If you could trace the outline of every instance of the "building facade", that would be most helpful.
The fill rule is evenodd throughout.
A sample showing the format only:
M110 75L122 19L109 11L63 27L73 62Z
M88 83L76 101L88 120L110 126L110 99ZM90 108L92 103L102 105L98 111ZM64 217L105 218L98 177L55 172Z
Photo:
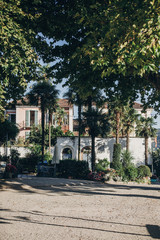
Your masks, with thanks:
M40 106L33 106L25 104L21 101L18 101L17 104L10 104L8 108L6 109L5 113L9 120L12 122L16 123L20 130L18 135L17 138L20 138L24 140L28 137L30 132L33 125L37 126L41 124L41 111ZM69 103L67 99L59 99L58 102L59 108L63 110L63 116L61 116L61 121L59 115L59 119L55 113L52 114L52 125L56 127L59 125L61 125L62 130L64 133L68 131L73 131L73 105L69 104ZM45 116L45 123L48 124L49 120L49 116L48 112Z

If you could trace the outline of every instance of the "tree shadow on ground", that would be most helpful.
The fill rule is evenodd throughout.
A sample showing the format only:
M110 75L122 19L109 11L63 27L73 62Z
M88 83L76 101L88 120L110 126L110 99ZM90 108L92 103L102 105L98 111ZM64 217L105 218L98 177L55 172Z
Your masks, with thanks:
M116 183L118 184L114 183L114 184L108 182L107 184L106 182L106 186L115 188L120 189L134 189L145 190L156 191L160 191L160 184L154 185L156 184L152 185L147 185L149 186L143 185L143 186L141 185L137 186L139 185L134 185L134 182L133 185L127 184L128 183L124 184Z
M87 230L94 231L117 234L124 235L138 236L145 237L150 237L150 235L148 234L144 234L132 232L130 232L127 230L126 232L124 231L115 230L116 226L115 226L114 230L105 229L101 228L93 227L86 227L84 222L84 226L79 226L75 225L77 224L76 222L74 226L73 222L72 225L68 223L67 225L66 223L64 224L56 223L56 219L57 218L53 217L52 218L55 223L52 223L51 224L51 219L49 223L47 222L35 220L32 220L31 218L24 216L13 216L9 218L2 218L2 224L14 224L14 222L24 223L27 224L27 223L31 224L42 225L42 227L48 226L55 227L67 228L76 229ZM77 218L77 220L84 220L85 222L90 221L89 219L85 219ZM116 225L120 224L124 224L122 223L110 222L113 224L117 224ZM111 223L106 221L106 222L104 223L109 224ZM98 222L96 219L95 222ZM26 226L27 228L27 225Z
M146 227L151 237L156 239L160 239L160 226L154 225L146 225Z
M157 188L148 186L126 185L113 183L103 184L95 184L75 185L68 185L68 184L61 186L56 186L48 184L48 187L47 185L43 186L43 181L39 186L35 186L31 183L33 182L35 178L30 181L23 183L22 181L18 180L3 181L1 185L1 189L9 188L13 189L19 192L24 192L30 194L30 193L45 194L45 195L50 194L58 194L63 196L74 195L96 195L109 196L120 197L141 198L156 199L160 199L160 195L158 191L160 191L160 188ZM134 193L133 194L130 190L129 192L130 193L122 193L117 191L120 189L129 190L135 189L142 190L151 191L157 191L158 195L153 195L141 193L141 191ZM53 178L53 183L51 184L54 184L54 180ZM69 182L72 184L72 180Z
M56 227L77 229L86 230L96 231L110 233L114 233L122 235L127 235L143 237L151 237L156 239L160 239L160 227L157 225L148 225L150 224L144 225L133 224L120 222L109 221L94 219L90 219L79 217L64 216L52 215L45 214L44 212L38 211L13 211L9 209L0 209L0 211L4 211L9 212L21 214L20 216L13 216L9 218L8 217L4 218L0 217L0 224L14 224L14 222L24 223L35 224L46 226ZM86 223L92 222L106 224L110 224L114 225L114 230L105 229L101 228L89 227L76 225L77 223L70 225L69 220L74 220L80 221L86 225ZM149 234L145 234L133 232L133 228L131 228L131 232L127 230L131 227L142 228L146 228ZM48 221L48 217L50 217L49 222L44 222L37 220L32 220L32 215L43 217L46 217ZM127 231L117 231L116 228L117 225L121 225L126 226ZM67 224L61 224L55 222L63 221L64 219L68 219ZM55 221L52 224L51 221ZM25 215L27 214L28 216Z
M24 184L23 183L19 183L19 180L18 182L15 178L12 182L12 180L0 180L0 190L3 191L7 189L11 189L22 192L29 193L36 193L36 192L30 189L26 189Z

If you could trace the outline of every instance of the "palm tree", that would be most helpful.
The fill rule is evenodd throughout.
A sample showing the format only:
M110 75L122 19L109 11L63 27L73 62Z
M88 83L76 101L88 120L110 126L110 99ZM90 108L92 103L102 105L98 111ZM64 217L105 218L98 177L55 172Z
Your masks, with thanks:
M137 127L136 132L137 136L144 137L145 139L145 165L148 165L148 141L149 137L155 137L156 135L156 129L152 126L156 123L154 123L154 119L152 117L144 118L146 117L141 117L138 124L137 123Z
M86 129L87 128L88 128L88 132L91 137L92 145L91 155L92 169L93 173L95 170L95 138L99 136L104 137L109 133L110 129L110 125L106 113L102 113L102 109L96 109L92 108L87 111L88 112L83 112L83 121L82 125L85 133Z
M82 109L83 101L80 97L80 93L79 95L78 90L77 88L70 87L68 91L68 93L67 91L64 95L64 97L67 97L69 101L69 103L74 104L78 106L78 120L79 124L78 129L78 160L80 160L80 137L82 132L81 132L82 116Z
M112 131L115 132L116 140L116 144L119 144L119 137L122 126L122 124L121 119L124 108L124 106L121 101L117 98L114 101L110 102L109 102L108 106L109 110L109 114L110 122L112 127Z
M45 135L44 137L45 119L45 114L47 109L51 109L51 107L55 105L57 100L58 95L58 91L52 83L48 81L41 81L34 85L33 86L31 90L27 96L29 100L30 104L38 106L39 105L40 105L41 111L41 118L42 136L42 162L44 158L44 141Z
M136 123L137 123L138 119L139 116L141 116L137 113L133 107L134 106L130 106L129 102L125 107L124 105L124 111L122 115L122 119L121 119L122 121L123 133L127 134L126 135L126 148L128 152L129 150L129 140L130 134L134 128Z

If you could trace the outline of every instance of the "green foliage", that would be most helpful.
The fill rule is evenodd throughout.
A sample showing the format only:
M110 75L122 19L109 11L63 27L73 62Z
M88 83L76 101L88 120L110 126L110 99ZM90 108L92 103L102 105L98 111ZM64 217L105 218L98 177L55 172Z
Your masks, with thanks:
M65 132L64 136L74 136L74 133L72 131L68 130L69 131Z
M3 105L5 101L11 98L16 99L23 95L29 81L35 79L35 75L36 67L39 65L38 62L37 54L33 47L33 41L37 34L33 30L31 27L31 23L35 20L37 16L33 15L22 10L20 5L23 0L15 1L9 1L1 0L0 5L0 41L0 77L1 81L0 92L0 113L3 109Z
M133 165L132 162L133 158L131 154L128 150L124 150L126 151L123 151L121 155L121 159L122 165L124 168L129 167L132 165Z
M95 164L95 169L97 172L101 171L105 172L108 167L109 167L110 163L106 158L102 160L98 160L98 163Z
M19 150L13 149L11 149L11 151L10 156L12 165L17 166L17 164L19 160L20 155L18 151Z
M29 158L33 158L31 157L36 158L37 156L37 161L42 161L41 152L41 145L37 144L33 144L29 146L29 148L31 152L32 153L27 154L28 159ZM52 158L52 155L47 151L45 151L44 156L44 161L45 161L49 162Z
M41 127L36 128L36 127L33 126L31 130L29 138L27 139L30 144L36 144L40 145L42 141L42 131ZM73 136L73 135L70 131L65 134L63 132L61 129L61 126L56 127L52 126L51 127L51 145L54 146L55 146L55 145L57 141L57 137L66 136ZM48 138L49 130L47 126L45 129L45 146L48 147L49 145L49 140Z
M151 172L149 167L144 165L142 165L138 167L138 178L149 177L151 177Z
M157 132L156 128L153 127L155 123L153 117L150 117L146 118L141 116L141 117L138 123L136 128L136 132L137 136L143 137L145 138L154 137L156 136L156 132Z
M21 173L25 171L30 172L35 172L36 170L36 166L39 161L40 161L41 157L39 156L33 155L32 154L28 155L28 156L24 158L20 158L17 164L18 173Z
M36 156L37 154L37 156L40 155L41 155L41 145L40 144L36 144L34 143L28 147L30 149L31 153L32 154Z
M57 80L61 80L65 77L69 83L79 86L82 93L87 91L92 86L105 87L107 92L117 87L122 90L122 94L125 98L128 94L135 97L140 89L142 96L153 87L160 89L159 82L154 79L159 78L159 61L160 57L159 42L159 13L160 15L159 1L126 1L122 0L118 1L82 1L78 2L66 1L51 1L51 0L28 3L29 1L25 0L23 4L25 9L32 13L40 13L40 19L37 19L37 33L42 32L45 37L52 38L56 41L63 40L64 44L58 45L52 49L51 54L43 54L44 58L51 61L57 57L61 57L62 61L56 62L53 68L57 70L56 75ZM158 92L154 91L155 95L149 94L154 101L156 94L158 100Z
M107 115L102 112L102 109L98 110L99 109L91 109L86 112L83 112L83 127L85 130L88 126L89 131L89 135L92 136L96 137L100 136L103 137L107 136L107 135L110 131L110 126L109 121Z
M80 179L86 179L89 172L88 163L85 161L68 160L62 160L58 165L58 176L61 177L68 178L68 177Z
M135 181L138 175L138 173L137 168L133 165L129 165L131 166L128 166L124 168L123 169L122 180L125 181Z
M148 138L151 137L155 137L156 135L157 130L153 127L154 123L155 125L153 117L149 117L147 118L141 117L139 122L136 127L136 132L137 136L144 137L145 139L145 163L147 166L148 162Z
M0 155L0 161L9 162L9 157L5 155L1 156L3 155Z
M41 145L42 149L42 161L44 157L45 138L45 113L47 110L47 109L51 112L53 112L57 103L58 92L59 92L52 83L52 82L47 81L46 74L47 69L44 68L44 72L42 71L41 73L42 77L42 81L33 85L33 87L27 96L28 99L30 104L35 105L40 105L41 111L41 119L42 137Z
M52 159L52 155L48 152L45 152L44 157L44 161L47 161L49 164Z
M116 170L120 170L122 168L122 164L120 160L121 154L121 144L114 144L113 155L112 167Z
M156 175L159 176L160 176L160 149L158 149L152 153L153 165L154 170L156 170Z
M1 130L0 136L0 140L1 144L5 143L7 141L15 139L17 135L19 132L19 130L17 126L15 126L17 125L7 120L1 122L0 120L0 132Z
M92 170L94 173L95 163L95 137L101 136L102 137L106 137L110 130L110 126L107 115L106 114L102 112L102 109L98 110L98 109L91 108L91 104L90 107L88 104L88 110L87 112L83 112L83 121L82 128L85 133L87 128L90 136L91 136L92 142L91 160L92 164ZM92 100L90 103L92 104Z

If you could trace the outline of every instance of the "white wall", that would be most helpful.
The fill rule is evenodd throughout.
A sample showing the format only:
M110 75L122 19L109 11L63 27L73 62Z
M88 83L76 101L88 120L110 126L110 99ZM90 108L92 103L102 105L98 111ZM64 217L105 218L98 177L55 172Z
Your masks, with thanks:
M55 151L55 155L54 160L55 158L57 163L60 160L62 160L62 152L64 148L70 148L72 151L72 159L78 159L78 137L58 137ZM115 140L114 138L96 138L95 151L96 149L96 159L102 159L107 158L110 162L112 161L113 147ZM145 154L144 156L145 150L144 139L142 138L130 138L130 152L131 152L133 157L134 157L133 163L138 166L139 165L145 164ZM81 149L86 146L91 146L91 139L88 137L81 137ZM126 139L121 137L120 142L122 146L122 151L126 149ZM152 163L151 155L149 153L149 158L148 160L149 164L153 164ZM149 139L149 149L151 149L151 145L152 143L151 139ZM81 158L82 160L82 155Z
M78 137L58 137L56 146L51 148L51 153L53 156L53 163L58 163L60 159L61 161L62 159L62 152L64 148L70 148L72 151L72 159L78 159ZM103 159L107 157L108 161L112 162L113 148L114 142L115 144L115 139L113 138L96 138L96 142L95 146L96 152L96 159ZM142 138L130 138L130 151L131 153L134 158L133 162L136 166L141 165L145 164L145 154L144 156L145 150L144 139ZM13 148L8 148L7 151L8 155L10 155L10 150L13 149L17 149L20 154L20 157L25 157L28 152L29 154L30 150L26 147L11 147ZM81 149L87 146L91 146L91 139L88 137L81 137ZM126 146L126 139L124 138L120 138L120 142L122 146L122 150L125 150ZM0 154L5 156L6 150L4 147L0 147ZM153 140L149 139L149 150L151 150L152 141ZM148 163L152 165L152 161L150 153L149 155L149 159ZM82 158L82 153L81 155L81 160Z
M20 157L25 157L28 152L29 154L30 150L26 147L13 147L15 146L11 147L12 148L8 147L7 149L3 147L0 147L0 155L6 155L6 153L9 157L11 150L12 149L18 150L19 154L20 152Z
M0 155L6 155L6 151L7 152L7 156L9 156L12 149L18 150L19 154L20 152L20 157L26 157L27 154L31 152L30 151L29 148L25 147L17 147L13 146L10 148L9 146L7 149L3 147L0 147ZM51 154L54 155L54 151L55 147L51 147Z

